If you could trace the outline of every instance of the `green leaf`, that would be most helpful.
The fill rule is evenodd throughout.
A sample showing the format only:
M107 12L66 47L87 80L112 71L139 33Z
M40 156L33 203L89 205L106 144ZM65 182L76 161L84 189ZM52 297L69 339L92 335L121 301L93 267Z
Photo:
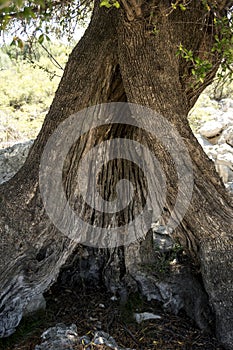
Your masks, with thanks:
M43 0L36 0L38 1L34 1L43 8L45 8L45 1Z
M44 34L41 34L38 39L38 41L41 45L43 43L44 39Z
M182 11L186 11L186 7L182 4L179 4L179 6Z
M17 39L18 47L21 49L25 48L24 47L24 42L19 38Z
M45 39L49 42L51 41L50 37L46 34L44 34Z
M12 43L11 41L10 46L15 46L16 44L16 42L13 37Z
M192 68L191 71L192 75L196 75L196 72L194 68Z
M109 8L114 7L118 9L119 7L120 9L120 4L117 0L113 2L114 1L108 0L102 0L100 4L100 7L104 7L102 6Z
M113 4L113 6L117 8L118 10L120 7L120 3L117 1L116 0Z
M25 7L23 12L23 16L27 19L34 18L36 17L34 13L30 7Z
M109 3L109 0L102 0L100 4L100 7L105 7L109 8L113 6Z
M14 1L16 6L19 8L23 5L23 0L16 0Z
M25 48L24 47L24 43L22 39L21 40L18 36L14 36L16 37L13 37L13 39L10 45L11 46L16 45L21 49Z

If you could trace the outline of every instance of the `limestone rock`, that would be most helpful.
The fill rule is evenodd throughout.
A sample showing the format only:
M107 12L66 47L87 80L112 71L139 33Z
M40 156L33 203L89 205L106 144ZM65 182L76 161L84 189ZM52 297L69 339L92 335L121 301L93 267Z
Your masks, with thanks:
M137 323L140 323L146 320L157 319L161 319L161 316L151 313L147 312L142 312L144 313L136 313L135 312L134 317Z
M200 129L200 134L196 134L196 137L203 149L210 159L214 161L216 169L230 193L233 192L232 186L233 180L233 107L232 109L233 100L227 101L227 105L231 106L226 114L224 112L222 117L215 121L204 123ZM217 138L215 137L214 142L212 138L210 143L208 137L212 137L217 135L220 131L220 134ZM228 114L232 119L224 117ZM231 114L228 113L231 109Z
M220 140L219 138L218 144L222 144L225 143L231 146L232 148L233 146L233 125L231 126L230 126L226 129L225 129L221 135Z
M118 346L114 338L107 333L102 331L95 332L93 339L86 335L79 337L77 333L77 328L75 323L68 327L63 324L58 324L54 327L52 327L45 331L41 336L43 340L41 345L36 345L35 350L73 350L77 349L78 345L83 345L87 350L100 348L97 345L104 345L110 350L132 350L124 348Z
M199 130L199 133L203 136L209 138L215 137L216 136L221 133L224 127L224 124L218 121L208 121L210 122L206 122Z
M208 297L203 288L195 276L191 272L189 267L179 265L174 266L171 272L165 276L162 280L156 276L149 275L145 272L139 272L134 277L142 294L146 297L148 301L153 299L162 302L164 308L170 312L177 314L183 309L189 317L194 320L200 329L205 330L209 330L209 323L213 318L208 301Z
M18 171L25 161L28 154L29 150L33 143L33 140L30 140L23 143L14 144L12 147L4 148L5 149L0 149L0 184L9 180Z
M230 146L226 144L221 144L218 148L217 152L217 157L215 163L216 169L219 173L224 183L226 183L230 181L233 181L233 148Z
M35 350L73 350L75 345L78 344L78 338L77 329L76 325L73 324L69 327L67 327L63 324L59 324L54 327L52 327L47 330L43 333L41 337L42 337L43 341L41 345L36 345Z
M196 136L196 137L198 141L202 147L203 148L204 148L208 146L214 147L213 146L205 137L204 137L199 133L194 135Z
M233 100L229 98L224 98L226 99L222 99L219 104L220 104L220 106L223 112L225 112L229 110L231 108L233 108Z
M158 223L153 223L151 227L152 227L153 235L153 241L156 251L157 249L161 252L164 253L169 251L174 247L174 243L170 236L166 226L161 225Z

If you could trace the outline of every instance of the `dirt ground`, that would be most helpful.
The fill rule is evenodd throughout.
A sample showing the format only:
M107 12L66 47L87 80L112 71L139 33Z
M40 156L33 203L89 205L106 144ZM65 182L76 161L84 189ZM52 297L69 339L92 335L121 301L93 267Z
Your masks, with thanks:
M95 290L86 290L70 289L55 285L46 295L47 305L46 310L24 319L14 335L8 338L0 340L0 349L9 350L34 350L36 344L41 344L40 336L44 330L58 323L62 323L69 325L72 323L76 324L80 336L87 334L90 336L97 330L102 330L114 337L119 346L140 350L150 350L154 349L159 350L198 349L207 350L223 350L212 334L205 334L196 328L192 321L183 314L176 316L165 312L160 306L158 302L148 302L144 300L137 294L130 295L128 301L123 305L117 300L115 301L111 300L112 295L101 289ZM133 316L135 312L152 312L161 316L161 319L143 321L139 325L135 320ZM110 349L110 348L102 346L96 346L92 349ZM86 349L82 345L76 349Z

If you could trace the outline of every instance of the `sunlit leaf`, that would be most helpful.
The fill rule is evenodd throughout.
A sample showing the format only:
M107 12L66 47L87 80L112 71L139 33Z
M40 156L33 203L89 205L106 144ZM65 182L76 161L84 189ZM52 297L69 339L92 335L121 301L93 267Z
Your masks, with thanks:
M120 3L117 1L116 0L113 4L113 6L117 8L117 9L120 8Z
M179 6L182 11L186 11L186 7L182 4L179 4Z
M41 34L38 39L38 41L41 45L43 43L44 39L44 34Z
M100 4L100 7L106 7L109 8L113 6L109 3L109 1L108 0L102 0Z

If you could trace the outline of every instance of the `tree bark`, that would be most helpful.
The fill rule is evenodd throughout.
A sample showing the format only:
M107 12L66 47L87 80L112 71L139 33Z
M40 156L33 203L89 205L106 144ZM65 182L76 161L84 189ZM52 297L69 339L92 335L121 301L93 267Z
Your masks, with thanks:
M107 13L97 5L89 27L83 37L70 55L65 71L46 119L24 165L12 180L0 187L1 208L0 206L1 218L0 224L1 242L0 253L1 257L0 270L1 277L0 318L0 336L8 336L13 332L20 321L27 303L35 296L47 289L56 278L60 268L71 254L77 243L63 236L50 221L44 208L39 189L39 171L40 159L45 145L49 137L60 123L72 114L88 106L107 101L124 99L124 92L119 75L119 71L115 48L116 42L115 15Z
M212 307L216 316L216 332L222 343L229 349L233 349L233 333L230 326L233 320L232 265L233 258L232 227L232 206L223 185L215 170L213 163L208 159L192 133L187 120L188 113L203 90L213 79L219 64L219 57L210 53L214 37L211 13L207 14L201 2L193 1L185 13L180 10L172 11L166 2L155 4L137 1L122 1L120 10L98 8L100 3L96 2L91 22L85 34L71 54L62 79L49 112L25 164L12 180L0 187L0 229L2 240L0 255L1 290L0 295L0 336L7 336L14 332L30 299L46 290L56 279L61 267L77 246L77 242L64 236L50 221L43 204L39 187L39 169L41 157L47 141L59 124L72 114L87 107L107 102L128 102L148 107L158 113L176 128L190 154L194 177L194 185L192 199L185 217L173 233L184 245L192 258L200 265L204 283ZM154 136L145 133L130 124L122 125L106 125L96 129L91 129L71 149L65 162L63 176L66 193L73 208L81 206L84 210L84 218L92 222L102 219L102 224L108 225L110 219L106 216L96 217L72 197L77 184L76 172L84 154L103 141L119 138L128 138L142 143L156 155L166 176L167 194L163 217L165 222L172 212L177 196L177 176L171 157ZM139 240L128 246L109 249L96 249L79 247L80 255L87 253L90 258L97 257L106 285L113 291L122 287L130 276L135 278L137 271L144 264L154 260L150 230L143 243ZM134 183L137 195L131 205L117 220L127 222L135 212L136 204L144 201L146 194L146 186L141 170L128 162L115 160L100 175L102 194L108 201L114 199L116 185L119 180L126 178ZM205 55L212 61L213 67L202 84L197 84L192 76L190 63L175 55L180 42L185 47L194 51L197 56ZM155 121L150 114L145 116L145 123L153 129ZM129 118L133 118L129 111Z
M184 139L192 159L194 175L194 186L192 200L186 215L176 233L183 243L200 261L203 280L216 316L216 328L219 339L229 348L233 348L233 333L230 325L233 319L232 307L233 295L232 285L233 257L232 225L233 221L232 208L215 171L213 162L208 160L192 133L187 121L187 114L200 93L183 88L189 83L181 79L182 75L181 65L175 54L176 47L180 39L181 28L177 28L177 14L174 19L167 20L160 24L156 38L149 35L143 22L138 21L130 23L123 18L119 36L119 58L122 76L128 101L147 106L160 113L175 125L180 134ZM174 204L174 189L171 181L168 185L167 208L170 213ZM193 9L193 16L188 17L188 22L191 18L195 24L196 9ZM187 39L197 38L196 34L188 33ZM169 164L169 160L164 157L160 161ZM172 179L171 171L167 176L168 182ZM183 27L186 20L180 20ZM145 122L150 124L150 119ZM157 155L157 151L153 144L154 149ZM181 39L185 40L183 34Z

